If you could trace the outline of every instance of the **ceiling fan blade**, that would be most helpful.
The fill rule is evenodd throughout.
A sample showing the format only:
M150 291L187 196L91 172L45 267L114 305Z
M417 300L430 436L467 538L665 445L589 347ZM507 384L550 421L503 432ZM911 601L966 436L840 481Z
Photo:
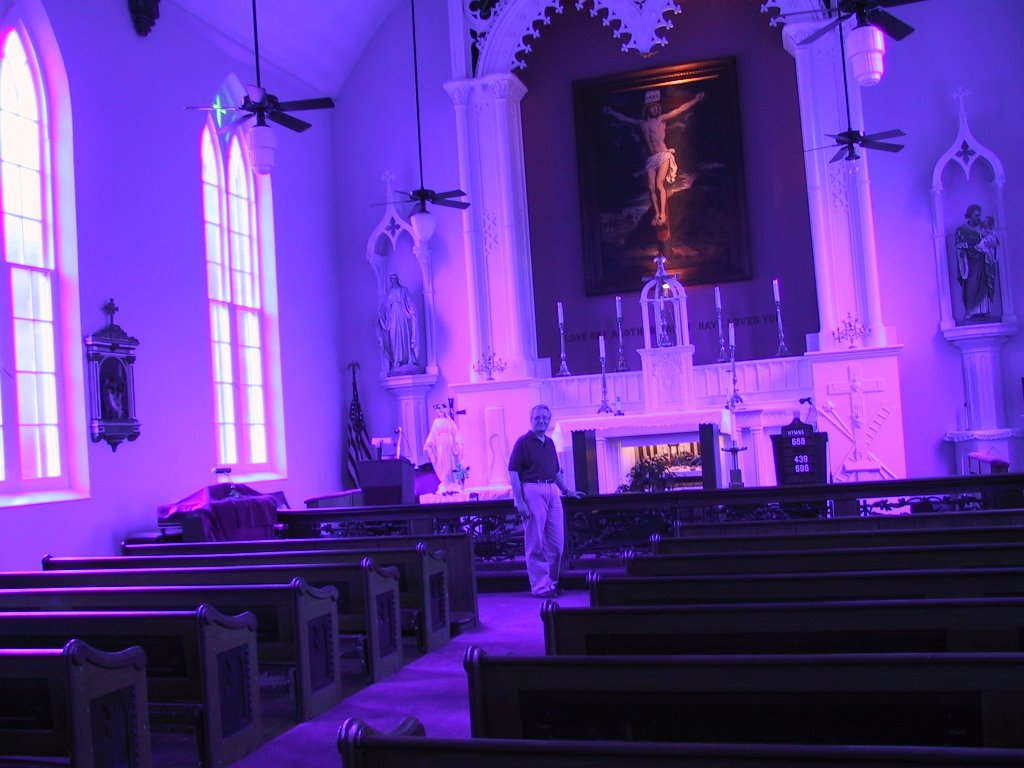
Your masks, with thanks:
M846 154L850 151L850 147L844 145L837 151L829 161L831 163L835 162L839 160Z
M849 18L849 16L839 16L814 32L809 35L798 43L798 45L805 45L815 41L837 27L845 18Z
M864 148L891 152L896 152L901 151L905 145L865 140L860 143Z
M278 102L277 107L286 111L296 111L335 108L334 100L326 96L322 98L313 98L309 99Z
M450 199L436 199L431 203L439 206L450 207L460 209L465 209L470 206L470 202L461 201Z
M907 135L900 129L889 130L867 135L863 137L863 141L872 141L882 139L893 138Z
M446 192L434 193L432 197L435 201L441 199L456 197L461 197L466 195L466 193L459 189L455 189Z
M914 31L914 28L886 11L878 8L866 12L865 17L868 22L877 27L890 37L897 41L902 40Z
M272 111L267 114L267 118L291 130L298 132L303 132L312 126L307 122L281 111Z

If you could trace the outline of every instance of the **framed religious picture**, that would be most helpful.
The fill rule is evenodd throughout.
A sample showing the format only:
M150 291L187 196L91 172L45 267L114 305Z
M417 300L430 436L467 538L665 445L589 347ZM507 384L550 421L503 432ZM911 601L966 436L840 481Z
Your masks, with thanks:
M655 272L655 256L666 256L666 269L688 285L724 282L750 278L744 175L735 59L723 58L573 82L586 290L588 295L635 291Z
M101 329L85 338L86 356L88 365L91 439L95 442L106 441L114 452L120 443L137 439L141 431L141 424L136 417L135 407L133 367L136 359L135 350L139 343L138 339L129 335L114 322L114 316L118 309L111 298L104 306L104 311L108 316L108 323Z

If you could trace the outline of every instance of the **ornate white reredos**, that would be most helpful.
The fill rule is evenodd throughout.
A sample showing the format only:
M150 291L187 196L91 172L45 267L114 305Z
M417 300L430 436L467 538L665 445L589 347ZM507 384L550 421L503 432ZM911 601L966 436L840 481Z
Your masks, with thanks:
M480 53L475 76L510 72L526 67L525 57L533 50L530 41L540 35L542 26L550 25L552 14L562 14L564 0L505 0L486 12L471 10L472 0L463 0L463 8L469 27L476 35ZM616 39L626 37L621 50L649 54L655 47L667 44L662 32L673 27L668 16L681 13L680 0L575 0L576 10L589 9L590 16L601 19L603 26L609 28Z

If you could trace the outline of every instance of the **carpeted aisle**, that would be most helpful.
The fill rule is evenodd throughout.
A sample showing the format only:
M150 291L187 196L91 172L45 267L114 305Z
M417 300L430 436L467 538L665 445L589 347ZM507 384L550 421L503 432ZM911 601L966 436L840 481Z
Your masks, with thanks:
M346 697L336 707L312 721L295 726L270 741L254 753L234 764L235 768L339 768L340 760L336 745L337 729L347 717L358 717L373 727L385 730L393 728L404 716L413 715L423 722L428 736L469 738L470 734L467 682L462 659L467 648L475 644L491 654L543 654L544 648L540 611L543 601L525 592L513 593L483 593L479 595L481 626L456 636L442 649L414 659L395 675ZM568 592L557 600L568 608L589 605L587 592L580 590Z

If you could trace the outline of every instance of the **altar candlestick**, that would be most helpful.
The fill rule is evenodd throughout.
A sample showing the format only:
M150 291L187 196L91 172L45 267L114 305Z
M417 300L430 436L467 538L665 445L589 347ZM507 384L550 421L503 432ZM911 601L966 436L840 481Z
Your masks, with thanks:
M557 302L557 314L559 324L564 324L564 315L562 302Z
M600 335L598 341L599 339L599 354L600 358L605 359L606 353L605 339L604 335Z
M716 311L720 312L722 308L720 290L719 286L715 286L714 292L715 300L715 305Z
M616 318L621 320L622 316L622 301L621 296L615 296Z
M730 322L728 328L728 334L730 347L735 347L735 330L734 323Z
M780 302L779 282L777 278L772 281L774 301L776 302Z

